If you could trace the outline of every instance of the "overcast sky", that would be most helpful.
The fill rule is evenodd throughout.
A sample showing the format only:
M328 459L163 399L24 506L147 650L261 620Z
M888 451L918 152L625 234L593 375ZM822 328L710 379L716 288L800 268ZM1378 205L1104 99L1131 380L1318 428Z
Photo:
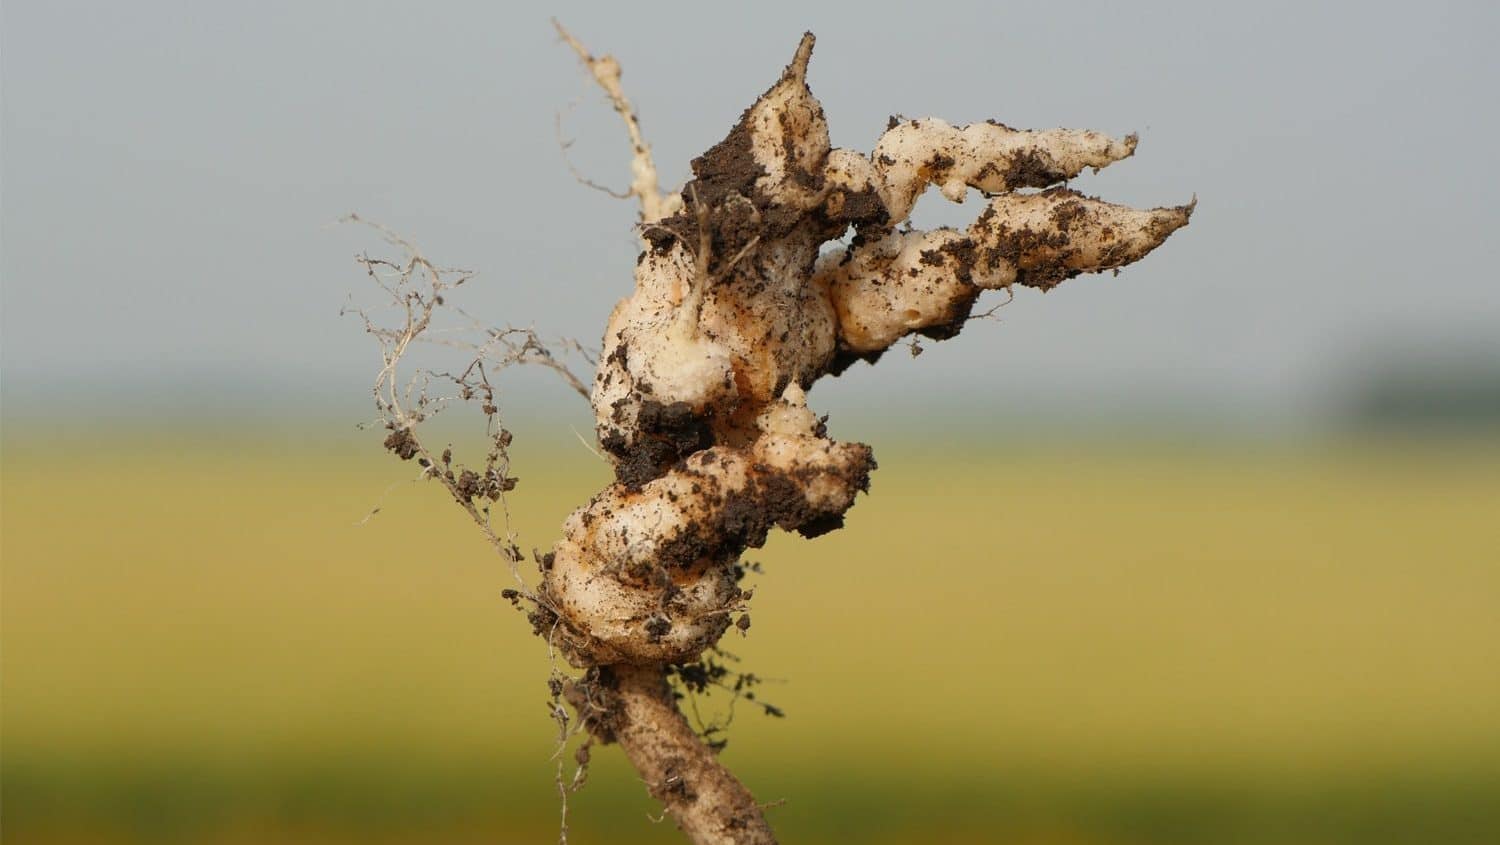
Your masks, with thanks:
M1020 402L1196 398L1250 412L1312 406L1360 356L1500 332L1495 151L1500 141L1500 3L936 3L544 4L430 2L84 3L8 0L0 8L0 260L6 413L25 412L43 384L178 393L207 401L245 382L359 398L372 370L369 343L336 312L360 280L350 256L376 243L364 233L327 225L350 210L384 222L421 243L435 258L481 271L466 303L478 315L596 341L608 310L631 286L634 208L577 185L560 156L553 119L562 110L575 165L596 181L625 186L629 154L616 120L547 23L555 13L593 50L616 54L667 182L683 181L690 158L717 140L783 67L803 29L819 35L809 82L825 106L835 144L868 151L892 113L962 122L994 118L1016 127L1084 127L1143 136L1137 157L1074 184L1110 200L1152 207L1201 198L1192 226L1121 276L1081 277L1046 295L1021 290L998 322L971 324L959 339L852 372L821 391L836 401L879 401L896 379L918 380L931 395ZM980 211L978 202L953 207L932 192L917 210L919 224L962 224Z

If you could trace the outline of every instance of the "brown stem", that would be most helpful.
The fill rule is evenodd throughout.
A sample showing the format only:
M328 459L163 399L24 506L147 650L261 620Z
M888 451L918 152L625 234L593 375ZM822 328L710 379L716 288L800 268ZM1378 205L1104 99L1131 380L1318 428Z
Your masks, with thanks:
M645 781L651 794L662 802L681 830L697 845L775 845L775 836L753 796L696 734L678 708L661 665L617 665L609 668L615 682L610 732Z

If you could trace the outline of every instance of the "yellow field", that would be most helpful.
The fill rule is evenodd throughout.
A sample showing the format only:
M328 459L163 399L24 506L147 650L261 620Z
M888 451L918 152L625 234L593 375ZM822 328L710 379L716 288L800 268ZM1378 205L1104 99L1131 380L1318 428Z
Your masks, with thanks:
M1406 443L1332 449L1142 449L1060 446L1009 452L975 443L925 448L876 442L881 468L844 530L813 542L777 537L762 552L750 637L725 640L749 671L772 678L763 695L789 713L782 721L741 709L726 754L765 800L788 799L773 817L800 841L1394 841L1441 829L1444 841L1497 841L1500 786L1500 448L1433 448ZM498 595L509 575L436 488L398 483L409 468L371 449L278 447L243 439L170 446L168 437L81 446L11 436L3 463L5 841L544 841L555 836L543 646ZM582 447L531 454L518 442L516 521L523 548L550 546L562 517L605 479L605 468ZM573 800L578 841L676 841L646 820L639 787L608 750L591 786ZM383 510L363 527L355 524L378 501Z

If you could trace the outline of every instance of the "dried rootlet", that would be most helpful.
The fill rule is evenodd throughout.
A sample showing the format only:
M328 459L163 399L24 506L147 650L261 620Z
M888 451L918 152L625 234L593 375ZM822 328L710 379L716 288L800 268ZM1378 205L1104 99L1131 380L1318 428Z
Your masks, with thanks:
M591 391L527 332L493 331L483 345L513 363L543 363L590 397L600 441L617 479L567 519L561 539L540 560L542 581L534 588L506 591L513 603L527 602L534 628L582 674L553 680L554 702L567 701L595 741L620 743L650 789L693 842L773 843L762 809L682 717L666 679L673 671L681 679L732 625L748 629L741 557L776 528L814 537L837 528L876 468L870 446L833 441L807 399L816 382L861 360L873 362L908 334L943 340L960 333L982 291L1026 286L1047 290L1078 274L1118 269L1143 257L1189 220L1193 205L1140 210L1108 203L1063 186L1086 168L1101 168L1133 155L1137 141L1084 130L1018 130L993 121L956 127L938 119L892 120L869 153L831 147L824 112L806 83L814 36L806 34L777 81L748 108L722 141L692 162L693 178L678 191L665 194L613 58L594 56L559 28L624 120L633 148L631 194L641 205L634 291L616 305L608 321ZM448 452L433 455L412 432L424 417L425 391L409 411L389 380L403 351L429 324L446 288L441 271L414 255L399 271L425 267L434 283L426 296L388 287L407 314L404 331L380 335L387 359L376 392L390 433L386 446L444 483L512 565L520 558L512 538L489 529L489 507L516 483L507 473L509 436L496 425L494 394L482 364L446 378L485 403L495 444L482 471L459 470ZM914 230L907 222L917 198L930 184L955 203L974 189L987 199L966 229ZM554 712L566 736L570 719L559 703Z

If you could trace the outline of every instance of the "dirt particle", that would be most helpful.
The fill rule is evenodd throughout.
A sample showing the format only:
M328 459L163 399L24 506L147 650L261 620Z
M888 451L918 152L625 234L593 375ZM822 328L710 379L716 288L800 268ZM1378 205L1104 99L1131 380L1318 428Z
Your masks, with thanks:
M402 460L409 460L417 455L420 450L419 443L409 428L395 429L385 438L383 446Z
M601 446L617 458L615 468L617 479L635 490L664 474L681 460L713 445L711 418L698 417L685 402L663 403L637 395L635 399L640 404L634 426L636 435L632 443L619 431L611 431L601 438ZM616 404L616 424L624 424L619 416L623 413L625 402Z
M652 642L660 642L672 629L672 624L668 619L658 616L650 619L645 623L644 628L648 636L648 640Z
M1013 190L1024 187L1037 188L1044 188L1065 180L1067 176L1066 172L1059 170L1051 158L1033 149L1013 155L1006 169L1006 190Z

